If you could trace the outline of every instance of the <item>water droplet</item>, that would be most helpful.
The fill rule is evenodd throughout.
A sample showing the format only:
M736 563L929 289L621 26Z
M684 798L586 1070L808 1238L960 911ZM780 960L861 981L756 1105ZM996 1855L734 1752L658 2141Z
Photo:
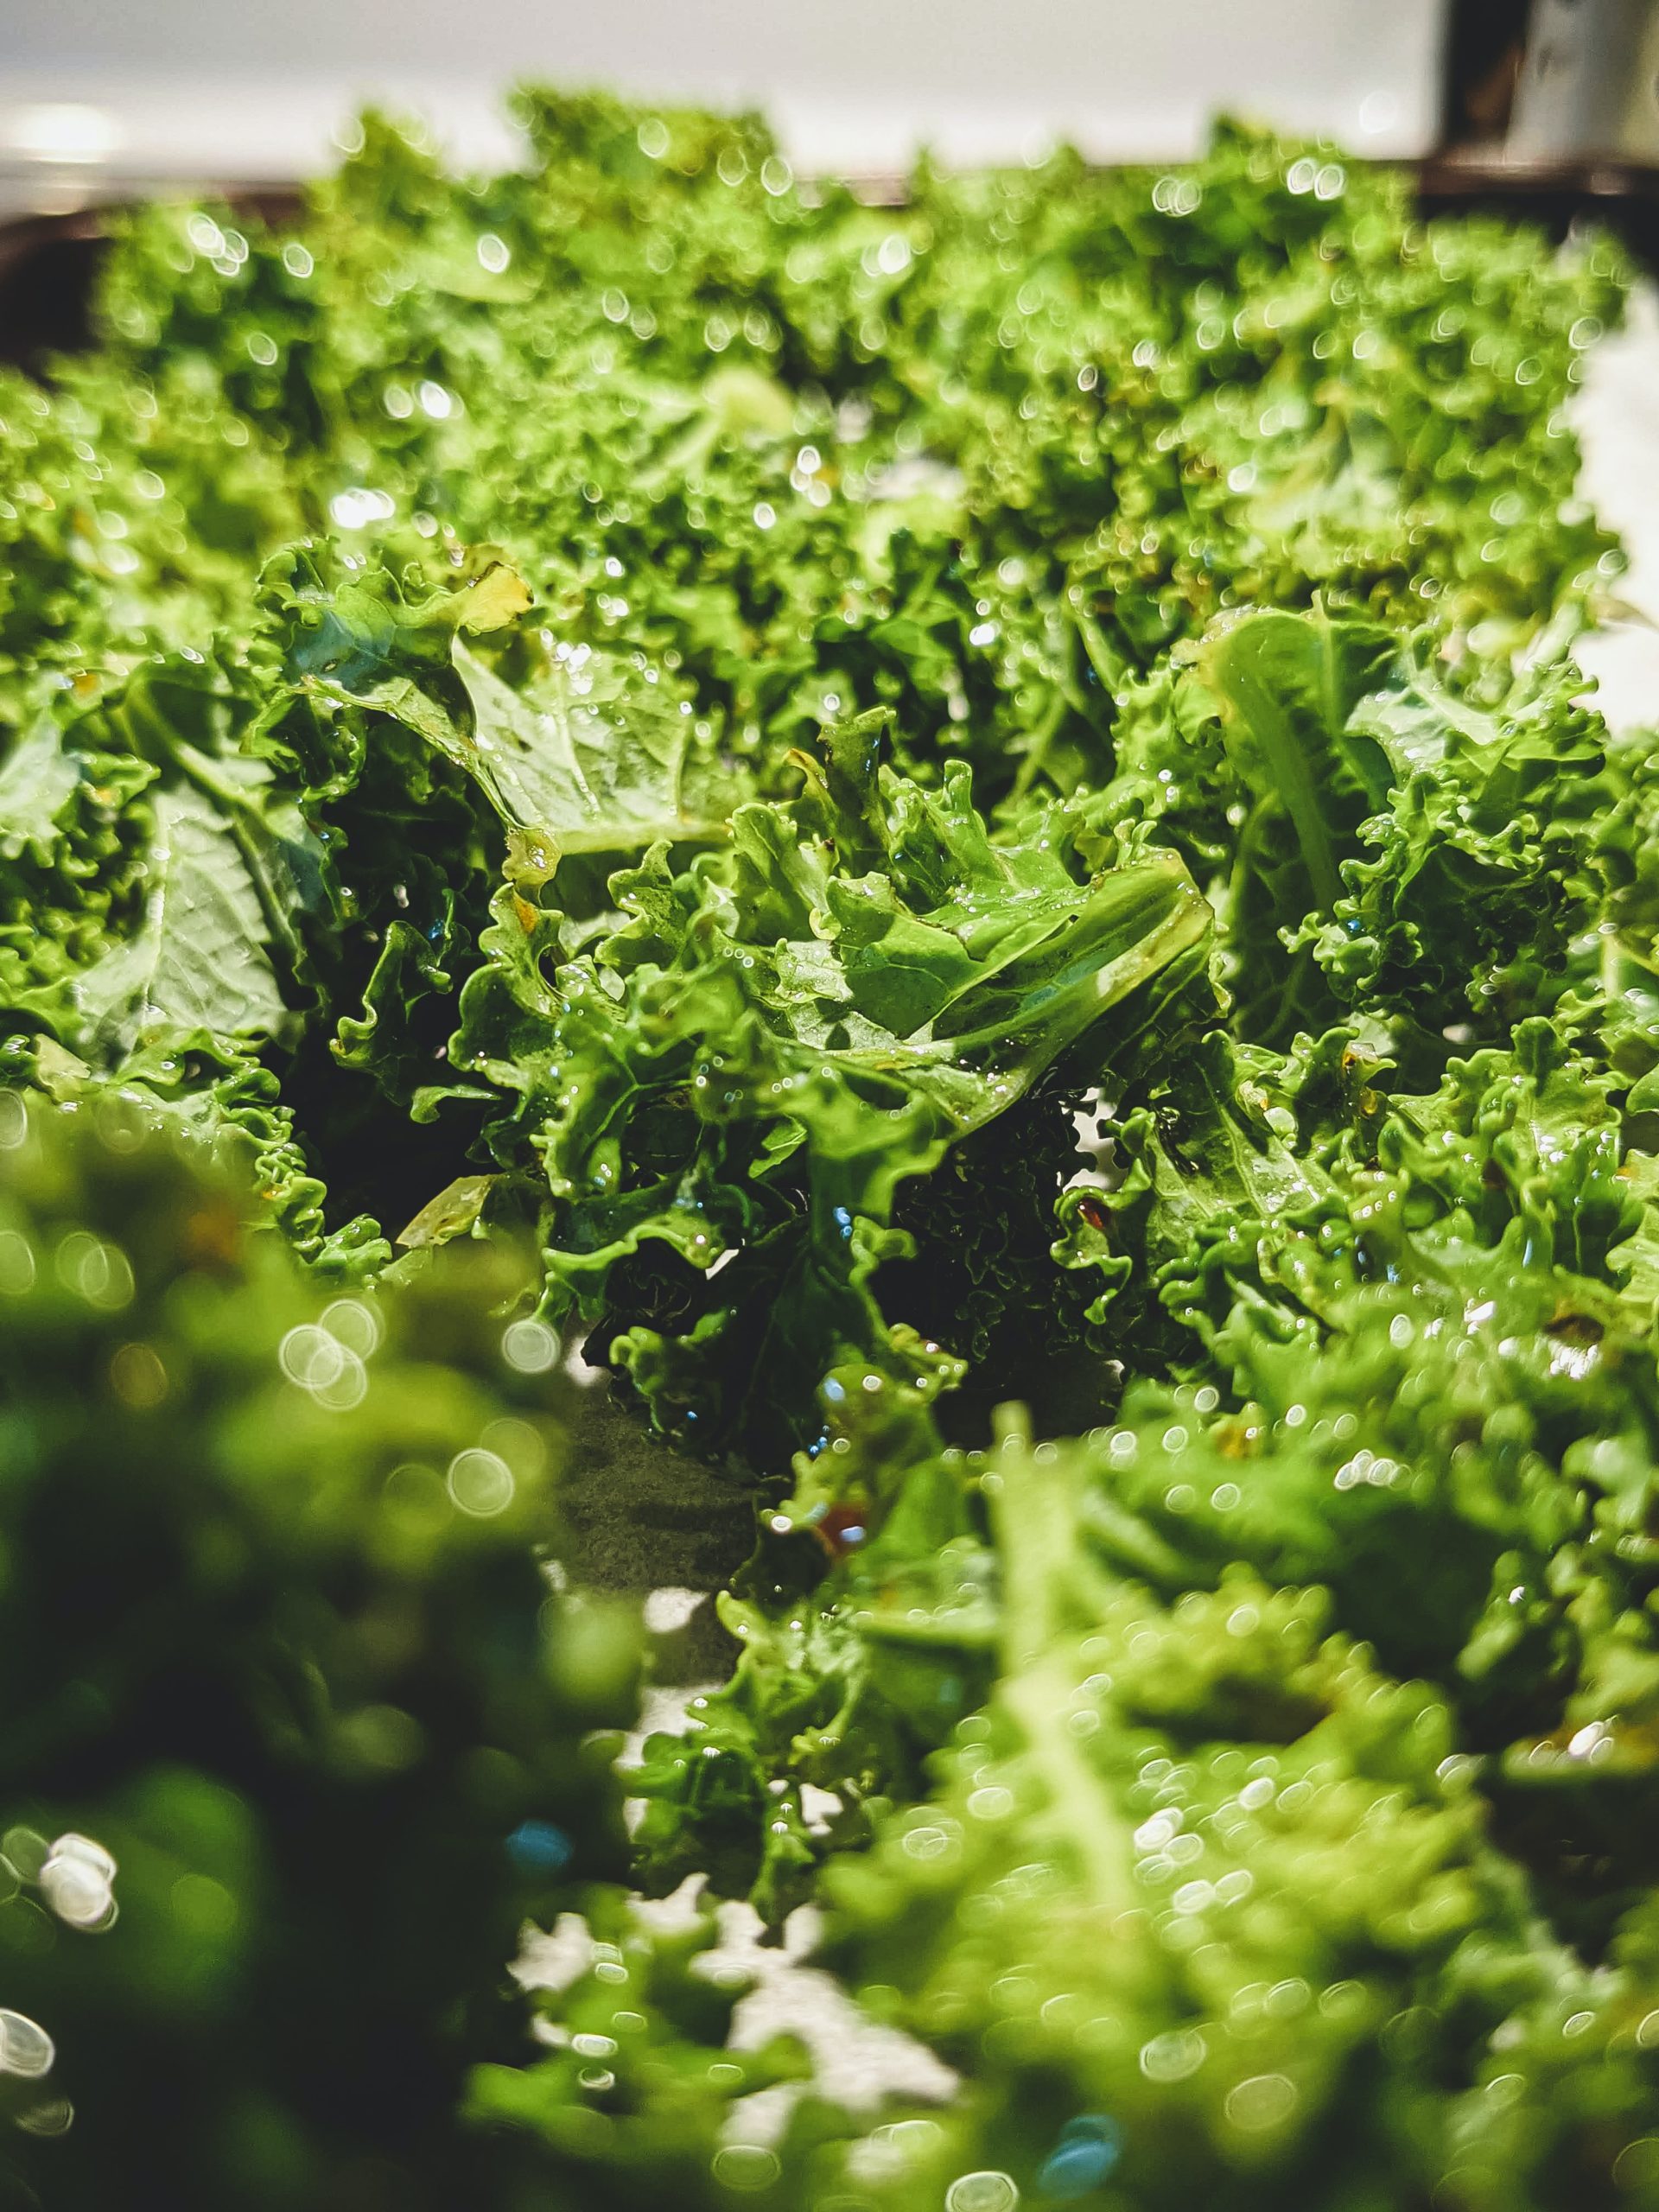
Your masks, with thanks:
M716 2152L711 2163L711 2173L722 2186L742 2192L756 2192L767 2189L782 2171L778 2154L762 2145L748 2144L728 2144Z
M1188 2079L1202 2064L1205 2053L1205 2038L1197 2030L1171 2031L1150 2040L1140 2051L1140 2065L1147 2080L1161 2084L1172 2084Z
M944 2212L1016 2212L1021 2196L1011 2176L1003 2171L986 2170L958 2176L944 2194Z
M538 1875L556 1873L567 1865L573 1856L574 1846L563 1830L549 1821L532 1819L524 1821L506 1840L508 1853L524 1872Z
M341 1299L332 1303L322 1312L321 1325L342 1345L365 1360L375 1351L381 1338L381 1322L374 1309L360 1299Z
M499 1454L477 1447L457 1454L448 1471L448 1489L459 1509L475 1517L489 1517L504 1511L512 1501L516 1485L511 1470Z
M33 2020L17 2012L0 2008L0 2072L24 2078L38 2078L49 2071L56 2055L52 2037Z
M1277 2126L1287 2119L1298 2099L1294 2084L1284 2075L1273 2074L1251 2077L1236 2085L1224 2101L1227 2117L1236 2126L1245 2132L1261 2132Z

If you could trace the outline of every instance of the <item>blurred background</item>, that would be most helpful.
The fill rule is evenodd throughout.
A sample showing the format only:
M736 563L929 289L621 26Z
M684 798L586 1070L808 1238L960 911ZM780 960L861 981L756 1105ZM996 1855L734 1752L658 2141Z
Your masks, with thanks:
M1416 158L1456 148L1522 162L1659 158L1659 9L1649 0L852 0L812 8L797 0L617 0L598 10L559 0L496 0L486 9L455 9L449 0L267 0L259 7L228 7L220 0L11 0L0 12L0 213L57 213L157 182L289 183L329 161L343 123L365 99L420 115L462 166L494 166L514 154L499 93L516 77L610 86L637 96L766 107L798 168L869 175L897 170L923 143L949 162L1005 162L1064 137L1097 159L1172 159L1193 151L1216 108L1343 140L1355 152Z
M205 179L240 185L289 182L326 162L344 121L365 98L421 115L463 166L490 166L512 157L499 92L518 76L768 111L798 168L873 175L901 168L920 142L950 162L1018 160L1036 143L1068 136L1096 159L1172 158L1192 151L1217 108L1341 139L1357 152L1421 157L1452 143L1526 160L1659 154L1659 10L1639 0L841 0L820 8L786 0L614 0L601 9L559 0L507 0L463 10L448 0L268 0L257 8L202 0L8 0L0 19L0 212L60 212L133 187Z
M1099 157L1170 157L1192 150L1215 108L1228 105L1389 154L1422 151L1436 130L1445 0L841 0L823 8L771 0L615 0L603 8L522 0L461 10L446 0L270 0L257 9L204 0L11 0L0 35L0 124L12 188L71 190L92 169L147 176L180 168L238 180L282 181L326 159L330 133L365 95L417 110L465 163L497 163L511 147L499 105L501 86L524 74L675 99L764 106L799 167L870 172L901 167L920 139L952 162L1019 159L1032 138L1067 135Z

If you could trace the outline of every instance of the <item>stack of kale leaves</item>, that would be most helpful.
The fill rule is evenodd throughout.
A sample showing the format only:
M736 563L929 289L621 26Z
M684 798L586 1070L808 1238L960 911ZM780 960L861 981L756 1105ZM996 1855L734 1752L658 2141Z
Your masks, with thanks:
M587 1965L545 2001L545 2050L467 2039L474 1958L417 2063L479 2065L442 2159L474 2158L468 2202L1137 2212L1576 2212L1659 2201L1659 774L1651 741L1608 733L1571 658L1622 559L1577 495L1568 404L1624 273L1606 243L1416 218L1402 180L1239 129L1171 172L1093 172L1065 152L1018 172L947 177L924 164L891 206L800 181L754 119L627 109L601 98L526 97L522 169L455 181L417 140L372 117L341 172L269 229L226 207L137 213L105 268L97 352L0 381L0 1049L22 1166L9 1181L0 1294L17 1305L0 1626L13 1681L98 1680L96 1727L66 1691L17 1707L0 1748L1 1924L66 2070L81 2024L76 2177L116 2171L132 2086L111 2022L143 2035L144 1968L87 1984L75 1946L117 1957L128 1923L76 1922L28 1902L58 1846L29 1805L103 1806L180 1749L130 1658L42 1643L86 1534L40 1487L80 1483L92 1446L51 1414L89 1361L115 1378L105 1440L137 1482L236 1485L267 1461L253 1369L213 1385L182 1267L135 1253L108 1344L64 1317L143 1208L102 1155L181 1143L242 1196L225 1328L289 1345L307 1300L422 1299L461 1241L542 1257L475 1281L474 1310L524 1347L582 1341L663 1446L711 1462L754 1496L758 1548L721 1600L732 1681L607 1787L642 1799L631 1889L700 1884L767 1924L810 1903L823 1959L872 2023L896 2026L957 2070L936 2107L855 2113L798 2094L785 2120L744 2102L799 2055L728 2050L734 1991L681 1930L577 1862L524 1908L585 1913ZM346 1794L335 1722L271 1730L271 1668L334 1668L285 1619L283 1575L320 1576L346 1615L412 1567L359 1505L363 1565L288 1563L248 1506L266 1642L213 1786L271 1822L276 1896L295 1926L331 1926L327 1857L279 1839ZM309 2085L303 2048L256 2038L176 2201L219 2203L232 2144L250 2202L425 2202L406 2116ZM604 1704L555 1681L538 1754L512 1700L517 1781L466 1802L534 1840ZM459 1681L495 1683L506 1647L474 1595L432 1640ZM39 2201L52 2195L58 2103L16 2104ZM249 1968L224 2018L258 2018L311 1953ZM156 1430L147 1357L199 1375ZM304 1526L298 1465L328 1494L327 1450L269 1479ZM493 1743L506 1692L452 1723ZM581 1769L596 1835L615 1825L591 1761Z

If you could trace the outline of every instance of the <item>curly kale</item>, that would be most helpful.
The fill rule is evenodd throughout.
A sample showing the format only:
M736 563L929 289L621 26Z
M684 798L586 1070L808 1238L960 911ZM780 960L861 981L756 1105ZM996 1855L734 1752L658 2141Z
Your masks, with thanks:
M100 275L96 351L0 380L0 1297L5 1306L0 2074L12 2171L40 2199L288 2204L883 2208L1551 2212L1659 2201L1659 827L1652 738L1606 731L1571 658L1623 557L1577 496L1567 403L1625 285L1606 241L1415 216L1402 177L1228 124L1192 166L1098 172L1063 149L1022 170L952 176L921 162L896 205L795 175L762 121L530 92L522 168L466 181L384 118L282 223L200 205L132 210ZM577 1334L658 1446L715 1461L759 1507L755 1553L716 1603L736 1663L613 1774L632 1646L582 1592L549 1589L550 1474L592 1455L560 1339ZM750 2036L709 1899L817 1936L851 2024L908 2033L957 2080L946 2104L836 2107L793 2043ZM501 1987L520 1922L565 1909L582 1962L539 1997L536 2044Z
M596 1318L659 1425L715 1449L741 1442L762 1457L806 1438L825 1361L863 1352L904 1375L941 1369L939 1348L881 1310L881 1268L915 1249L892 1221L901 1184L936 1171L951 1147L988 1130L1062 1066L1076 1084L1103 1082L1138 1046L1204 1010L1209 911L1173 855L1101 871L1078 851L1077 823L1057 805L1020 842L993 842L960 764L931 791L875 765L880 720L834 729L798 802L745 804L732 817L729 850L676 874L664 843L613 880L624 925L550 975L544 963L548 915L518 898L500 908L486 967L464 991L461 1057L518 1096L512 1118L489 1133L504 1166L534 1147L553 1192L549 1252L552 1318Z

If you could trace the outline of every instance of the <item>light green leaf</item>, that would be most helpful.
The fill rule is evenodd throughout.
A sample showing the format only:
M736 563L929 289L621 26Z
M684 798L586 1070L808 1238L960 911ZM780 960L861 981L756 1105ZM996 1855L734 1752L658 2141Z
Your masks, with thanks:
M438 1193L401 1230L396 1241L399 1246L414 1249L441 1244L472 1228L499 1177L492 1174L468 1174L457 1178Z
M472 734L455 729L444 747L476 780L509 825L547 836L561 852L607 851L709 837L724 825L689 816L681 796L690 719L667 688L650 683L611 655L582 646L558 652L531 693L514 691L457 638L454 661L474 712Z
M64 748L60 733L49 717L42 715L23 736L0 768L0 856L16 860L28 849L42 864L48 860L56 838L56 819L80 779L79 759Z
M1268 612L1243 620L1211 640L1203 659L1205 681L1220 699L1230 752L1257 804L1283 811L1293 825L1313 903L1328 910L1342 890L1338 866L1359 817L1387 795L1388 766L1374 744L1345 741L1346 725L1357 702L1378 684L1399 648L1395 635L1372 624Z
M271 1034L283 1020L283 1003L267 952L268 937L262 904L235 839L221 817L202 798L189 791L162 791L154 801L155 832L149 856L149 887L143 923L135 935L96 962L75 983L73 993L81 1048L105 1058L124 1055L142 1039L166 1032L202 1029L218 1036L248 1038Z

